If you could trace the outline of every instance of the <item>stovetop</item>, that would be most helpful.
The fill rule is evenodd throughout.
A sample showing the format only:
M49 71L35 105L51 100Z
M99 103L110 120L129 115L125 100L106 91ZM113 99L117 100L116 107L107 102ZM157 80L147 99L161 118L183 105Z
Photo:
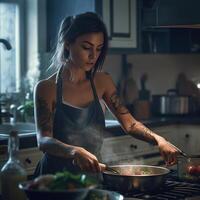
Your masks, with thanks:
M176 171L172 171L167 177L165 182L161 188L155 191L150 193L136 192L135 191L133 192L123 194L125 198L123 199L126 200L200 200L200 183L194 183L190 182L182 181L178 179Z
M185 182L169 180L167 180L162 188L161 188L155 192L149 193L138 192L130 193L123 194L125 198L125 200L142 199L155 200L178 200L176 199L183 200L190 199L191 197L195 197L199 196L198 198L195 198L200 200L200 188L200 184L196 184Z

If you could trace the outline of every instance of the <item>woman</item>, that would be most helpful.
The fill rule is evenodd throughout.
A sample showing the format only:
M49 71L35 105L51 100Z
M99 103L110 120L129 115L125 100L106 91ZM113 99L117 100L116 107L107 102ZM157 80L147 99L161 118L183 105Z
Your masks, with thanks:
M52 65L58 68L58 72L46 79L39 82L35 89L35 112L37 128L37 137L39 148L45 153L36 170L36 175L51 173L65 169L75 172L85 171L92 172L101 172L105 166L100 163L101 159L99 154L103 138L102 136L105 125L104 114L99 100L103 100L119 121L125 132L135 137L153 144L158 145L159 149L167 164L174 164L176 161L177 150L162 137L154 133L139 122L134 119L125 107L121 104L114 84L109 74L100 71L106 55L108 46L108 38L105 25L95 13L88 12L74 17L68 17L64 19L61 25L58 37L57 48L52 60Z

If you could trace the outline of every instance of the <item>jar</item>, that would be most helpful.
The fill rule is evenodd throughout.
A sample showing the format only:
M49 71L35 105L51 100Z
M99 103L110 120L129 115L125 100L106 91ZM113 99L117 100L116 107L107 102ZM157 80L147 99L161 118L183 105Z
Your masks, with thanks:
M178 156L178 160L177 169L179 179L188 181L192 181L193 182L200 181L200 155L188 155L187 157L185 156Z

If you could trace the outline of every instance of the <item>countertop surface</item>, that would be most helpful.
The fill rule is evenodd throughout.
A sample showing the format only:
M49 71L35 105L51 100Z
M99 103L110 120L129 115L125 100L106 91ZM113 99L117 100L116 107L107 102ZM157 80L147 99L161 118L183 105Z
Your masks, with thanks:
M141 122L145 125L149 127L164 126L164 125L179 124L193 124L200 125L200 116L184 116L182 117L176 116L172 117L155 117L145 120L138 120ZM116 120L106 120L106 127L110 128L118 126L120 126L119 122Z
M146 120L138 120L141 122L150 129L154 127L158 127L170 125L184 124L191 125L200 125L200 115L199 117L195 116L187 116L179 117L181 116L177 116L173 117L157 117ZM106 129L108 133L115 133L115 136L119 136L125 134L120 125L118 121L116 120L110 120L108 121L107 122ZM107 137L112 136L111 134L107 134L106 138Z
M177 116L175 117L159 117L153 118L146 120L140 120L143 124L150 128L155 127L170 125L177 124L199 125L200 125L200 116L187 116L181 117ZM125 134L117 120L106 120L106 130L104 136L107 137L113 137L118 136L125 135ZM30 147L30 143L32 147L37 145L36 137L36 133L34 132L30 132L32 133L20 134L20 148L25 148ZM5 146L7 143L7 137L0 134L0 145L4 144Z

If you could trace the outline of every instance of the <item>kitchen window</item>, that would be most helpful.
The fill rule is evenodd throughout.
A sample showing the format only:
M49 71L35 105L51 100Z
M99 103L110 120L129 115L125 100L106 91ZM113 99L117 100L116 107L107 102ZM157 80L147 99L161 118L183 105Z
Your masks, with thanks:
M22 63L23 48L22 47L23 30L21 24L22 26L22 1L24 0L1 0L0 7L0 38L6 40L11 44L12 48L11 50L7 50L7 49L4 44L0 43L0 93L12 93L19 92L20 86L20 75L23 64Z

